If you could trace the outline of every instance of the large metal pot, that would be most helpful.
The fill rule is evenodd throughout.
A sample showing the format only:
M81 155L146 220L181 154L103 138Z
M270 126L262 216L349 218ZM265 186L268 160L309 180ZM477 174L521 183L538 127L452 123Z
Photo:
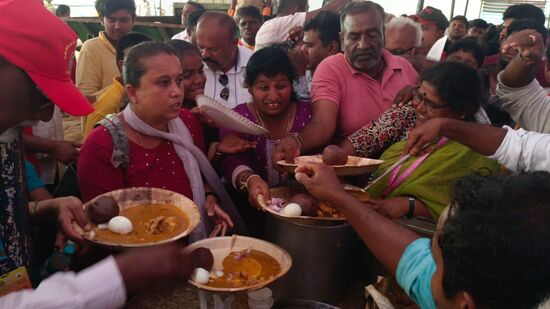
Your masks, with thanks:
M266 240L278 245L285 249L292 256L293 266L286 275L271 286L277 299L286 298L298 298L314 300L336 304L344 298L354 280L354 265L359 251L360 241L356 234L347 222L329 226L322 226L309 224L289 222L268 214L266 222Z

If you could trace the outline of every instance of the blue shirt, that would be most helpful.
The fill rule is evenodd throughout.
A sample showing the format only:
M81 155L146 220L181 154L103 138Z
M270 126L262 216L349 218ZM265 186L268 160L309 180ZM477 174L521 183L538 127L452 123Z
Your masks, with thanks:
M436 308L431 289L431 280L436 269L436 265L432 255L430 241L428 238L420 238L411 243L405 250L401 257L397 267L396 276L397 281L407 294L414 301L423 309L434 309Z
M28 191L31 192L37 189L41 188L45 186L44 183L38 174L38 173L34 166L27 160L25 160L26 184L27 182Z

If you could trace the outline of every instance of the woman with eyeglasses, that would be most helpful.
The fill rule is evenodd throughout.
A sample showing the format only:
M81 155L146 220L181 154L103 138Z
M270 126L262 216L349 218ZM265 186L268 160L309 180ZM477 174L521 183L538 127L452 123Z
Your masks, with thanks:
M285 175L274 168L276 163L271 160L273 152L282 139L294 132L298 132L310 121L310 103L296 100L292 84L294 74L291 62L284 50L279 47L267 47L256 52L251 56L246 69L246 83L254 101L237 106L234 110L245 117L267 129L269 133L258 136L251 136L245 135L240 137L252 142L255 147L249 150L238 154L225 155L220 161L220 169L226 179L230 180L235 189L247 192L249 202L252 206L259 207L258 200L258 194L264 195L266 201L270 201L269 187L281 185L285 179ZM234 139L236 134L226 129L222 129L220 134L222 138L219 149L223 149Z
M373 158L379 156L384 162L372 175L373 180L403 157L403 148L410 130L432 118L441 117L459 119L466 121L474 121L473 116L480 106L481 96L481 87L479 78L475 70L462 63L442 63L420 74L421 83L414 91L413 99L404 106L388 110L379 118L349 136L339 145L347 154ZM373 198L369 203L380 212L391 218L422 216L437 219L449 200L449 194L452 186L456 180L471 173L486 170L495 173L498 169L497 163L454 141L442 138L434 142L433 150L427 157L411 157L385 177L371 187L369 192Z
M184 92L182 68L173 48L163 43L145 42L130 48L124 60L122 75L125 89L130 102L122 112L114 117L109 117L92 131L82 148L78 165L78 175L80 190L84 202L100 194L118 189L132 187L155 187L175 191L192 199L199 207L203 220L190 236L193 241L209 236L224 235L228 228L233 227L233 221L241 226L239 216L217 175L204 154L204 142L203 133L199 122L188 110L181 108Z

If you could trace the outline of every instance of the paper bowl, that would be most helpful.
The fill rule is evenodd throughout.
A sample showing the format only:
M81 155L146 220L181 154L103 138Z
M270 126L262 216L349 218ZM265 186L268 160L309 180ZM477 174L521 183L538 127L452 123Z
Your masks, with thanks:
M334 170L337 176L341 177L346 176L355 176L367 174L372 173L378 166L384 162L383 160L379 160L360 157L352 156L348 156L348 162L344 165L333 165L331 166ZM277 164L281 166L286 172L290 173L294 173L296 167L302 164L310 162L319 163L323 163L321 155L314 155L310 156L299 156L294 159L294 163L288 163L284 160L278 161Z
M260 203L265 211L280 219L293 223L304 224L311 224L324 226L337 224L348 220L344 217L327 217L305 216L295 216L293 217L284 215L261 203ZM301 185L294 186L283 186L271 188L270 191L272 198L279 198L288 202L293 196L299 193L307 193L307 190ZM367 192L363 192L360 188L347 184L342 185L346 191L355 196L360 202L365 202L370 198Z
M191 251L197 248L202 247L210 249L214 257L214 262L213 269L222 269L222 262L224 258L228 256L230 252L245 250L249 248L265 253L271 256L280 264L281 268L280 273L268 279L259 282L253 285L234 288L222 288L205 285L189 280L189 283L203 290L215 292L240 292L257 290L264 287L286 274L292 265L292 260L289 254L282 248L269 242L262 240L245 236L233 235L233 236L210 238L201 240L191 244L185 249Z
M180 233L172 237L157 241L142 243L131 243L109 242L95 239L91 233L85 232L74 224L78 231L89 241L102 245L115 248L131 248L152 246L171 242L186 236L200 223L200 214L198 208L193 201L178 193L168 190L156 188L142 187L136 187L112 191L98 196L89 201L83 205L84 211L87 213L88 206L102 196L109 196L115 199L118 203L120 211L138 205L152 205L149 207L155 207L155 204L171 204L183 211L188 222L188 227Z

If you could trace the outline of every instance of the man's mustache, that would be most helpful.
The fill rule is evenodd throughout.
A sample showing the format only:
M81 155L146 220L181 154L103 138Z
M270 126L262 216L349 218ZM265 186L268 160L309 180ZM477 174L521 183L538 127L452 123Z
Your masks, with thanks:
M203 58L203 61L208 63L212 63L216 65L221 66L221 64L215 60L209 57L205 58Z

